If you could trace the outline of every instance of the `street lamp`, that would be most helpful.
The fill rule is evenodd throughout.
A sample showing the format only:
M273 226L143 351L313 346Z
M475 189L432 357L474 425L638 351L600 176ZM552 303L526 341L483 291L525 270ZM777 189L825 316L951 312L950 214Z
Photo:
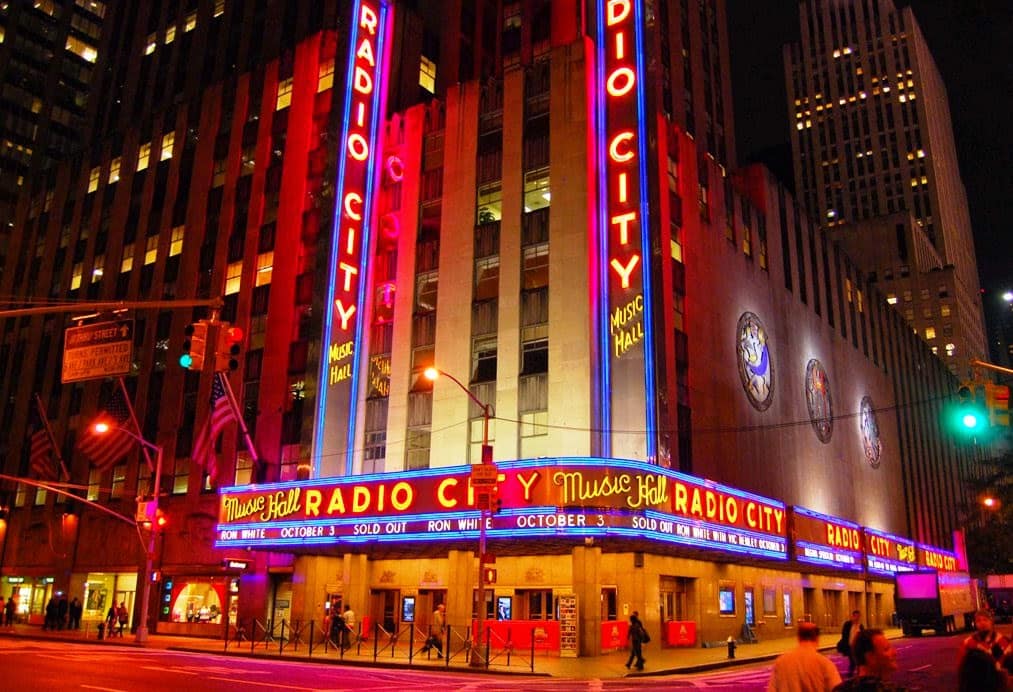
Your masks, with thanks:
M478 580L477 591L478 606L476 635L469 662L472 667L483 667L481 648L484 621L486 614L485 592L486 526L488 507L480 501L479 506L480 519L479 526ZM492 415L492 406L478 399L466 386L453 376L435 367L427 367L424 372L424 376L433 382L442 375L456 384L483 411L483 435L481 465L494 467L492 463L492 449L489 443L489 422Z
M104 422L99 422L92 426L93 431L98 434L104 434L110 431L117 431L128 435L145 448L155 453L156 457L155 473L153 480L153 505L151 515L152 520L157 518L163 459L163 451L161 446L150 442L126 428L118 426L112 426ZM154 522L149 529L149 538L146 553L145 569L143 575L143 593L142 597L140 621L136 630L135 639L137 643L146 643L148 639L148 620L151 585L151 577L153 566L153 558L156 546Z

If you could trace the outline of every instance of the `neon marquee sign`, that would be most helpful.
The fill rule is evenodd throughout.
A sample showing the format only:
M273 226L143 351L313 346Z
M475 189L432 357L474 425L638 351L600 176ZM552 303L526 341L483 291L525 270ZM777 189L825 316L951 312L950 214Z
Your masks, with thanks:
M644 537L663 542L785 559L787 552L787 520L785 506L777 501L640 462L585 458L505 462L499 465L498 491L504 510L486 521L489 536L616 536ZM444 540L476 536L479 530L474 490L469 483L469 467L450 468L229 488L221 490L217 545L221 547L342 543L346 542Z
M332 234L319 382L318 407L314 432L314 475L332 475L352 472L356 408L359 392L365 305L374 209L380 124L385 108L384 94L388 68L388 45L392 16L388 0L357 0L353 4L349 55L341 136L336 200ZM323 460L334 461L334 465L322 470Z
M799 561L813 564L859 571L864 568L863 551L863 536L861 527L853 522L823 514L796 505L792 510L792 519L794 543L794 557Z
M914 542L909 539L869 528L864 529L865 542L866 568L870 572L886 575L891 575L898 572L911 571L916 568L916 547Z
M934 569L938 571L957 571L957 561L954 553L923 544L917 542L916 546L917 560L919 567Z
M657 455L653 341L653 321L651 264L644 259L649 243L645 92L643 87L644 53L642 3L631 0L597 0L597 40L594 86L596 134L592 159L597 162L598 206L593 236L597 258L596 283L601 296L594 296L600 352L599 413L602 422L613 429L636 430L647 429L643 439L607 438L601 441L602 454L653 459ZM613 400L625 402L623 406L613 406Z

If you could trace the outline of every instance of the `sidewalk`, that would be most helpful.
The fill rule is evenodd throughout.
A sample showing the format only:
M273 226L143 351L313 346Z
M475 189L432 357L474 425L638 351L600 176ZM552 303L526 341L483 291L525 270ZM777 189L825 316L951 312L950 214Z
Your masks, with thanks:
M738 645L734 659L729 659L727 648L661 648L656 641L643 647L647 663L644 671L628 671L624 665L628 654L626 650L607 653L597 657L565 658L535 654L534 673L525 652L517 652L507 667L504 657L495 658L487 671L469 667L463 658L452 659L449 665L443 660L416 655L409 665L406 651L383 652L374 660L372 643L355 653L354 647L341 658L335 648L325 652L321 645L316 645L311 657L305 644L296 649L289 647L279 653L279 644L250 646L248 642L239 645L231 643L226 652L223 640L171 635L150 634L147 644L137 644L130 633L118 638L98 640L95 629L45 631L35 625L17 625L12 629L0 629L0 637L33 640L148 648L243 657L293 660L312 663L397 668L445 668L460 672L484 672L501 675L531 675L577 679L607 679L693 673L771 660L797 645L794 637L770 639L753 644ZM832 659L840 656L833 651L839 634L827 633L821 637L821 650ZM885 634L893 640L903 635L899 629L888 629Z

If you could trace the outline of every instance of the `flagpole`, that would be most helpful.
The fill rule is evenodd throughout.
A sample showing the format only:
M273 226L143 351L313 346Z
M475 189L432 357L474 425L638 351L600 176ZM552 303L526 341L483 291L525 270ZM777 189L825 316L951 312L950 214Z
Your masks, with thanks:
M227 396L234 415L240 427L247 448L252 458L255 468L260 466L260 461L248 429L238 407L238 405L228 377L226 377L221 373L215 371L215 377L219 377Z
M55 437L50 426L46 410L38 393L35 393L34 396L40 419L49 438L51 446L56 455L61 471L66 482L70 482L70 475L64 461L60 450L56 443Z
M135 430L138 434L142 433L129 393L126 388L123 376L117 378L125 403ZM144 445L140 445L147 464L150 470L154 471L154 466L152 462L148 448Z

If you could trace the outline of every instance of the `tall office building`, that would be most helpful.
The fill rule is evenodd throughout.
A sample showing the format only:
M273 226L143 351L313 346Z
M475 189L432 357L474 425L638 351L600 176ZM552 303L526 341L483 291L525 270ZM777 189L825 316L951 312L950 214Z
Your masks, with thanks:
M91 85L95 76L99 42L107 3L99 0L39 0L35 2L0 2L0 275L12 265L8 252L13 224L14 202L30 177L51 171L55 162L70 155L82 142Z
M797 615L819 613L827 625L862 607L871 624L886 624L892 609L892 571L956 560L948 545L969 460L938 428L938 412L953 377L773 178L759 167L733 173L723 2L396 2L358 0L346 3L199 3L134 18L141 23L122 66L136 125L103 98L95 117L116 130L20 199L15 223L32 279L0 282L0 294L29 297L40 286L49 298L158 301L134 311L134 355L127 381L144 437L162 449L161 508L168 517L158 548L157 611L149 624L159 632L221 636L238 622L317 623L329 604L345 602L388 632L410 627L414 616L444 603L454 632L467 632L474 614L509 613L491 628L540 633L533 645L562 654L596 655L621 645L622 603L641 611L658 637L674 636L669 621L694 621L701 641L725 638L730 616L765 625L769 637L789 633ZM62 315L5 319L0 330L1 457L14 476L34 476L30 403L38 392L73 481L87 498L131 516L153 482L141 454L119 448L103 468L92 465L75 444L114 389L109 381L61 382ZM2 574L32 609L58 589L84 597L86 619L101 619L103 593L137 606L136 527L22 482L15 487ZM212 367L180 368L186 326L207 314L168 301L223 297L220 317L247 332L236 370L224 367L258 456L229 421L219 447L199 443L212 407ZM131 103L160 83L161 51L168 51L164 84L194 84L161 111ZM479 589L481 533L496 556L497 582ZM222 78L203 86L178 64L184 60ZM182 32L193 36L186 53L176 55ZM52 535L52 553L37 547Z
M960 177L945 87L911 8L897 9L890 0L805 0L799 3L802 42L785 47L784 55L795 177L799 196L811 216L827 230L859 224L858 234L875 233L877 248L863 258L863 268L878 284L885 295L901 309L914 330L961 375L969 359L987 357L976 260L965 190ZM865 220L900 213L890 224L861 225ZM922 240L911 235L924 235L936 253L915 253ZM953 276L940 281L940 271Z

